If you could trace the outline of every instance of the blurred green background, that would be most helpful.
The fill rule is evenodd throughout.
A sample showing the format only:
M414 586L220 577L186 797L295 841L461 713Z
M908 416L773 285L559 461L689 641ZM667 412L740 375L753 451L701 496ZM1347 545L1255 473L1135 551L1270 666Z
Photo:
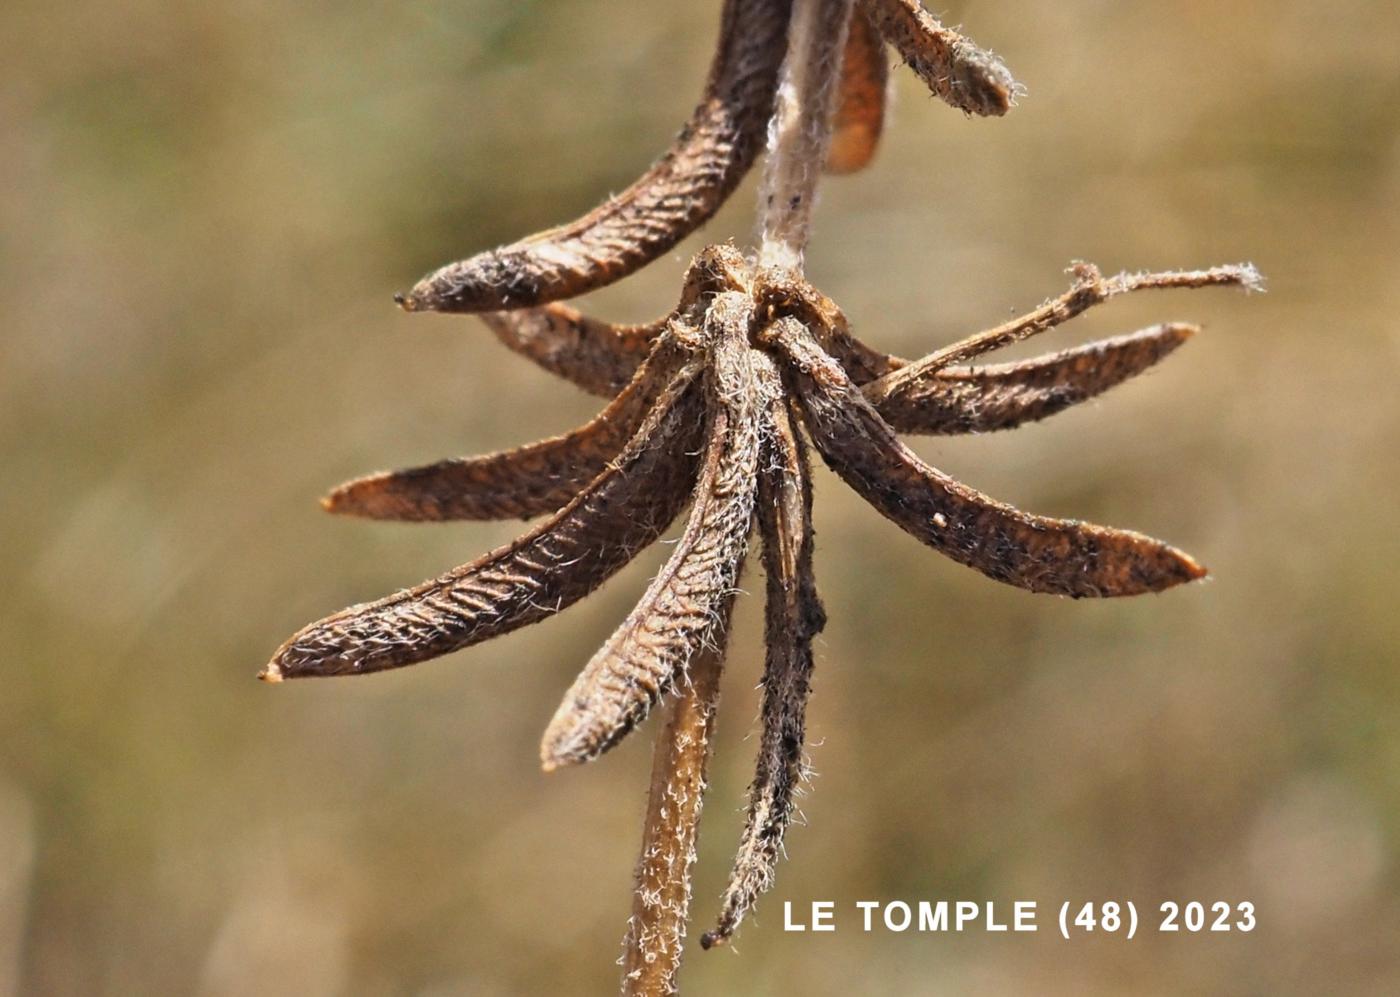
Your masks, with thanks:
M302 623L464 562L520 532L519 523L401 526L326 518L315 500L337 481L370 470L509 446L581 423L599 404L504 352L471 318L399 315L389 297L431 267L579 214L643 170L691 109L707 64L719 4L454 0L419 3L6 2L0 10L0 422L3 686L0 696L0 992L34 994L496 994L612 992L649 766L649 728L597 764L545 777L536 763L538 735L576 671L627 610L665 553L661 547L562 617L442 661L378 677L264 687L252 677L278 643ZM968 120L933 100L903 70L885 144L869 172L826 183L809 270L869 341L914 356L1057 294L1073 258L1116 270L1254 260L1270 280L1267 296L1208 291L1116 301L1021 354L1171 319L1204 320L1208 331L1158 370L1094 403L1013 434L914 443L937 466L1027 509L1137 528L1181 544L1213 568L1211 582L1144 599L1079 604L1004 589L920 547L820 470L818 569L831 622L821 642L811 727L817 778L774 889L730 952L690 952L682 980L696 994L1281 994L1400 993L1400 615L1396 613L1400 447L1400 7L1369 1L951 2L943 13L1004 56L1029 93L1005 120ZM1259 912L1253 934L1060 940L1049 922L1038 936L862 934L848 913L836 935L783 934L782 901L868 899L1085 900L1251 900ZM761 665L760 600L746 598L738 614L699 866L695 917L712 918L739 830ZM671 306L686 259L705 242L750 234L752 179L701 236L585 305L605 317L642 321Z

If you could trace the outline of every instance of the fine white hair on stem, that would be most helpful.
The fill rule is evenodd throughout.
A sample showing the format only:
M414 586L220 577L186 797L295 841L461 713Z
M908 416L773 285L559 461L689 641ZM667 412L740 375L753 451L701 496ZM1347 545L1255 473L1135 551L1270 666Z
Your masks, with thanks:
M774 114L769 127L769 146L759 198L760 264L786 267L801 271L805 246L809 238L816 187L825 163L831 134L831 121L853 0L796 0L793 6L792 23Z

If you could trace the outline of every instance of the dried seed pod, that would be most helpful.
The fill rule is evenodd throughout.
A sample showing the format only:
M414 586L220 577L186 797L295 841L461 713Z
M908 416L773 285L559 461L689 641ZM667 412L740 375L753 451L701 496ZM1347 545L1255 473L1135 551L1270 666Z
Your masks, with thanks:
M429 521L528 518L561 509L590 481L601 473L633 436L689 355L673 335L654 340L654 352L635 374L629 386L593 420L570 433L511 450L478 457L453 459L411 469L379 473L341 485L322 501L329 512L399 521Z
M883 39L900 53L906 63L939 98L969 114L998 117L1011 108L1018 91L1018 84L998 58L943 25L926 11L919 0L862 0L862 6Z
M632 612L587 665L565 697L544 735L541 753L545 768L587 761L619 742L684 675L692 655L714 642L716 623L726 617L750 533L759 445L758 416L747 339L753 304L744 294L730 293L718 297L708 310L705 337L711 353L707 391L710 413L704 457L689 522L673 553Z
M1252 267L1111 277L1080 264L1071 292L1018 319L911 362L876 351L855 338L838 308L801 276L819 174L860 169L875 152L883 122L888 41L941 98L971 114L1000 115L1019 89L1000 62L933 19L915 0L727 0L706 97L669 151L635 184L580 220L434 272L399 301L406 310L480 312L506 346L588 391L616 398L597 419L568 435L503 453L374 476L343 487L327 501L332 510L399 519L483 518L559 511L513 544L408 591L336 614L299 632L280 648L262 678L365 673L426 660L547 617L589 593L656 538L692 495L695 509L671 557L628 618L584 670L550 724L541 749L546 768L591 759L623 737L663 695L676 690L674 715L658 742L624 965L624 994L674 994L690 898L690 878L729 617L753 521L761 533L768 589L762 730L746 825L716 928L701 940L706 947L727 940L772 878L804 772L805 715L813 668L812 641L826 622L813 579L810 475L799 422L832 468L885 516L923 542L995 579L1035 591L1081 597L1156 591L1205 574L1186 554L1140 534L1030 515L992 500L923 463L897 440L895 432L977 432L1036 420L1105 390L1156 363L1191 334L1192 326L1168 325L1019 363L977 368L954 366L1057 325L1113 295L1148 288L1260 283ZM602 286L643 266L710 217L749 168L766 132L769 138L755 265L730 245L704 249L691 265L681 305L666 321L645 326L609 326L551 302Z
M629 384L669 317L643 325L617 325L589 317L570 307L557 303L541 307L510 312L486 312L480 317L504 345L548 371L573 383L587 392L604 397L614 397Z
M920 379L906 382L874 402L879 415L899 434L966 434L1008 429L1045 418L1099 395L1157 364L1199 331L1198 325L1168 323L1025 361L974 368L956 367L935 371ZM866 390L867 399L878 392Z
M981 494L927 465L903 445L841 368L795 319L783 319L771 326L767 338L782 351L785 372L795 389L809 434L828 465L886 517L923 542L994 579L1033 591L1077 597L1123 596L1158 590L1205 576L1205 570L1183 552L1141 534L1076 522L1035 517Z
M1233 265L1195 271L1174 271L1121 274L1106 279L1095 265L1080 262L1069 268L1074 280L1070 289L1030 312L934 352L916 361L891 360L896 369L866 387L866 394L878 407L886 397L905 390L905 385L923 379L928 375L1050 330L1086 311L1115 297L1144 290L1191 289L1215 286L1233 286L1252 291L1262 290L1262 278L1252 265Z
M372 603L354 606L302 629L280 647L260 677L268 681L302 677L367 673L428 660L549 617L593 591L658 537L684 506L697 471L695 453L704 406L694 364L677 376L622 454L566 507L515 542L429 582Z
M811 483L805 445L796 429L777 370L769 356L754 350L752 358L760 389L763 444L756 515L763 546L763 561L767 579L765 638L767 650L763 680L762 732L744 831L716 927L701 938L704 949L728 940L759 895L772 885L776 865L794 809L794 798L804 774L805 717L813 667L812 642L827 620L816 590L812 566Z
M440 269L424 278L399 303L407 310L474 312L529 307L579 295L625 277L664 253L714 215L751 166L763 145L786 44L790 0L726 0L716 55L703 99L668 151L635 184L578 220Z
M853 9L843 57L825 169L832 174L850 174L865 168L874 157L883 130L888 88L888 62L884 44L864 8L858 4Z

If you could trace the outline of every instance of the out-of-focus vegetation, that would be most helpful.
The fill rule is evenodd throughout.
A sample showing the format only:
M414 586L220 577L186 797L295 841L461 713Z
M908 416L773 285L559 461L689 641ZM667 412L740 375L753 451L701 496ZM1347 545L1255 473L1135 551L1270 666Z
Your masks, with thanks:
M582 422L598 404L503 352L471 319L399 315L389 297L434 265L572 216L624 184L661 150L699 92L718 4L461 0L413 4L7 2L0 11L0 393L3 692L0 696L0 993L605 993L613 988L648 769L648 730L588 769L541 775L535 743L570 679L655 570L660 550L558 619L442 661L374 678L261 687L252 676L280 640L308 619L442 571L510 538L520 525L398 526L325 518L316 497L353 473L523 442ZM1045 348L1171 319L1204 319L1208 330L1157 371L1091 405L1011 435L915 443L936 464L1027 509L1136 527L1182 544L1213 568L1213 581L1153 598L1090 605L1000 588L922 548L820 473L818 571L829 611L811 717L817 780L776 887L731 952L691 953L684 975L690 993L1400 993L1400 621L1396 606L1400 464L1400 7L1362 2L955 2L944 13L1004 56L1030 92L1005 120L963 120L899 73L896 113L872 170L826 184L810 270L870 341L911 356L1058 292L1072 258L1119 270L1254 260L1270 279L1266 297L1207 291L1120 301L1080 320ZM941 898L1002 900L1253 900L1260 918L1254 934L1061 941L1057 936L915 935L782 933L782 901ZM758 599L740 608L699 870L697 917L711 917L739 828L761 656ZM696 240L587 305L602 315L641 320L669 308ZM702 237L748 236L751 182Z

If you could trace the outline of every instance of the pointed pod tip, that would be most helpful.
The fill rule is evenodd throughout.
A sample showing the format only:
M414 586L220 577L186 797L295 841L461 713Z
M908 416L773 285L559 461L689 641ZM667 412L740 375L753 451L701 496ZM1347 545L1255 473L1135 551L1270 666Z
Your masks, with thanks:
M384 520L417 521L433 517L412 513L412 495L405 497L400 489L395 488L395 473L381 472L339 484L319 500L322 509L332 515Z
M343 483L334 488L319 500L323 511L339 516L398 521L423 521L441 518L414 507L414 496L410 493L405 496L403 488L396 487L395 472L381 472Z
M1180 550L1168 547L1165 552L1168 556L1170 566L1162 574L1157 584L1151 586L1149 590L1159 592L1181 585L1206 579L1209 575L1209 570L1189 555Z
M1089 576L1076 571L1069 586L1043 590L1078 598L1090 597L1099 598L1128 597L1162 592L1189 583L1202 580L1209 575L1208 569L1182 550L1141 534L1098 527L1090 527L1104 535L1114 536L1113 551L1108 560L1097 563L1092 586L1080 584Z
M551 772L561 768L580 766L592 761L609 749L620 739L620 733L609 740L600 735L588 718L577 714L572 695L566 702L571 709L566 710L563 706L547 728L541 740L540 757L544 771ZM621 734L632 728L630 723Z
M580 764L585 759L560 749L557 744L547 742L541 746L541 767L543 772L552 773L560 769Z
M1141 368L1134 370L1133 374L1140 373L1148 367L1153 365L1183 346L1204 330L1200 324L1181 322L1165 322L1136 334L1155 344L1155 356L1142 356L1143 364Z
M337 515L353 515L360 511L357 505L353 500L355 495L352 485L346 484L337 487L319 499L320 507L326 512Z
M553 721L546 731L540 745L540 757L542 771L547 774L552 773L564 765L568 763L568 759L561 754L558 747L559 739L554 730Z
M557 739L547 738L541 747L541 765L543 773L551 773L562 768L579 764L582 759L560 748Z
M592 286L575 286L569 282L547 281L543 284L529 276L531 267L544 265L529 252L505 252L497 250L482 253L463 261L448 264L421 278L408 291L396 294L395 299L401 309L407 312L470 313L517 309L538 305L591 290Z
M543 734L540 745L540 756L544 771L551 772L564 767L581 765L599 753L588 749L597 742L589 736L589 719L580 712L582 708L572 693L562 703Z
M276 684L284 681L284 677L277 663L274 661L268 664L257 676L260 681L271 684Z

